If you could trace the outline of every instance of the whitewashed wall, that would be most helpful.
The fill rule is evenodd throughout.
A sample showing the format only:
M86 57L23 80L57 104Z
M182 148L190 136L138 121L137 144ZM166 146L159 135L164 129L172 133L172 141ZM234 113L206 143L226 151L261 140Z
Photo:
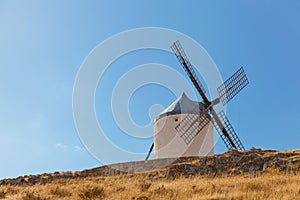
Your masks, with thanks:
M213 123L212 122L207 125L191 142L187 145L177 132L175 128L180 122L187 114L178 114L174 115L171 115L163 117L158 120L154 122L154 159L163 158L172 158L188 156L200 156L213 155L214 153Z

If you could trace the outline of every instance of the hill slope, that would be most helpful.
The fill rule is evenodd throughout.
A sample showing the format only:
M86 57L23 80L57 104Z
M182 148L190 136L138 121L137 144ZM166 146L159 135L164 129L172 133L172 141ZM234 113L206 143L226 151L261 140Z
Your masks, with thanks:
M0 180L0 198L13 199L86 199L204 199L294 199L299 198L300 192L300 150L281 152L266 150L253 149L244 152L234 151L229 151L223 154L206 157L191 157L175 159L164 159L145 161L123 163L115 164L77 172L54 173L48 174L25 176L12 179Z

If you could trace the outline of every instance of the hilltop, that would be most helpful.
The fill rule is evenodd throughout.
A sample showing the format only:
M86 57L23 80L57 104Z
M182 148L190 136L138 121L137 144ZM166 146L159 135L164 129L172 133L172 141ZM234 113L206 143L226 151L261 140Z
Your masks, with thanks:
M279 152L270 150L252 149L242 152L233 150L217 155L205 157L191 157L172 159L164 159L144 161L121 163L75 172L52 173L46 174L24 176L12 179L5 179L0 181L0 198L15 199L79 199L182 199L288 199L292 199L299 198L300 192L300 150Z

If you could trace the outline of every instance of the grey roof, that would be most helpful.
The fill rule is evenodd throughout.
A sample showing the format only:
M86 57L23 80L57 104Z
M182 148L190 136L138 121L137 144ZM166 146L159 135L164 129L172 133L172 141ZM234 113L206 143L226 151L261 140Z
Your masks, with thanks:
M156 117L155 121L165 116L173 115L178 114L186 114L193 113L198 114L203 106L203 105L201 102L193 101L188 98L184 92L179 98L175 100L172 104Z

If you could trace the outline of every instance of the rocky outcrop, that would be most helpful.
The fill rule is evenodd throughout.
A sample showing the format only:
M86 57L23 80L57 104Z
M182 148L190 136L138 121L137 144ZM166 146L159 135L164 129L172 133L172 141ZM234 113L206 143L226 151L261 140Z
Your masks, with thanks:
M209 175L219 175L224 174L231 175L235 175L248 173L253 174L260 174L272 170L278 170L279 172L292 173L296 173L300 171L300 151L279 152L275 151L263 151L259 149L251 149L251 150L242 152L234 150L231 150L223 154L214 156L199 158L196 164L184 163L180 164L180 163L169 166L168 168L166 178L175 178L179 176Z
M109 165L87 170L74 172L57 172L46 174L23 176L12 179L5 179L0 181L0 185L27 185L44 184L59 179L67 179L82 178L94 176L109 176L132 173L146 173L147 178L151 179L172 178L176 178L181 176L210 175L220 175L224 174L229 175L235 175L247 173L254 174L260 174L272 170L278 170L279 172L290 173L296 173L300 172L300 150L280 152L276 151L256 149L252 149L247 151L230 150L226 153L212 156L202 157L193 157L173 158L144 161L121 163Z

